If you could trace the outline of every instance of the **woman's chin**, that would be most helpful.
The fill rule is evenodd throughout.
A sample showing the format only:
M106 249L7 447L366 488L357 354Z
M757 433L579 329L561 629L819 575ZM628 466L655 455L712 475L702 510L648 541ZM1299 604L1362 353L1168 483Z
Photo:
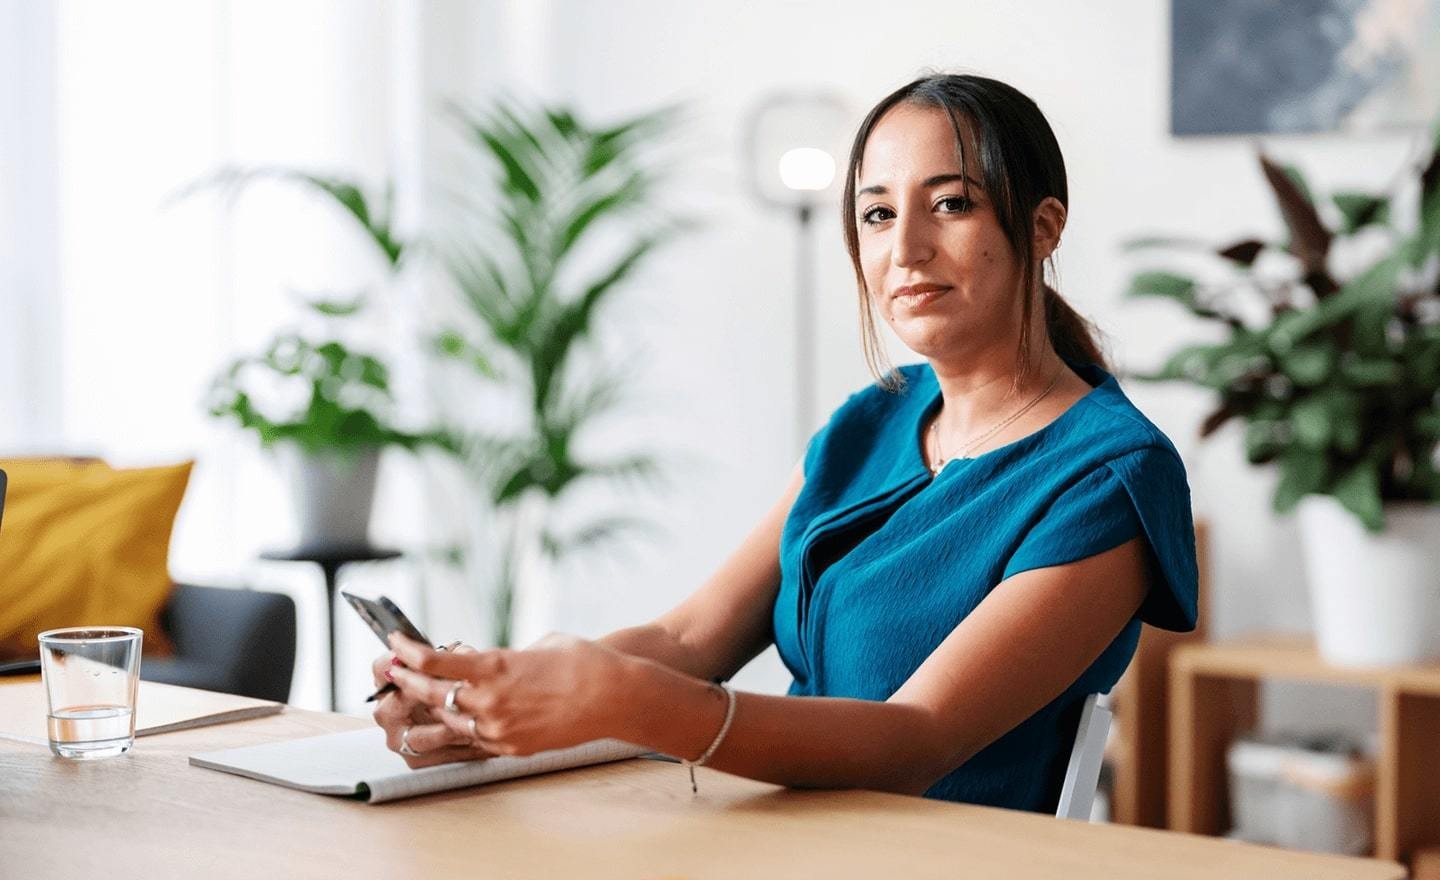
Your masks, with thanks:
M944 320L929 316L906 316L894 321L890 326L902 343L909 349L918 355L930 359L942 356L945 352L955 348L955 321L951 319Z

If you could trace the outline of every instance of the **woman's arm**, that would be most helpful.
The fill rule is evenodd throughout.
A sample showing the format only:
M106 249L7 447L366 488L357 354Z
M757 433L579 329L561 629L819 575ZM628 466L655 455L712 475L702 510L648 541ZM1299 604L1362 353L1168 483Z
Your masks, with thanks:
M781 498L777 501L720 569L696 592L672 610L649 624L619 630L598 641L605 649L600 666L626 656L672 671L684 680L728 678L769 644L771 611L779 583L779 545L783 525L803 484L803 471L797 466ZM388 747L398 752L403 742L422 754L407 754L405 759L412 768L494 754L495 749L474 748L468 730L450 728L415 694L398 693L385 696L373 711L376 722L386 731ZM388 653L375 659L372 668L377 687L391 679L396 653ZM608 693L615 681L606 680L596 686ZM494 657L504 657L515 652L488 652ZM555 650L542 655L554 658Z
M1139 539L1072 564L1024 572L1002 582L941 644L888 702L739 694L731 731L708 763L723 771L795 787L862 788L918 794L1059 695L1085 671L1133 617L1145 594L1148 578L1146 544ZM571 637L556 636L525 651L491 651L470 655L449 654L397 638L392 641L405 665L392 671L404 694L432 707L442 704L453 679L466 680L457 697L462 714L438 713L454 732L468 733L470 716L476 717L475 743L496 754L525 754L611 736L679 757L699 758L724 721L725 698L713 685L658 662Z
M1125 627L1139 607L1148 583L1146 544L1139 539L1073 564L1023 572L1003 582L960 624L887 702L739 694L731 730L708 765L735 774L796 787L861 788L919 794L1055 698L1077 679ZM617 733L665 753L693 759L699 757L720 728L725 709L723 694L701 682L684 680L669 670L632 664L628 692L638 705L622 712L633 729ZM674 707L663 714L639 709L659 702Z
M771 615L780 579L779 554L781 531L805 478L797 465L781 497L718 570L704 585L680 604L651 623L615 631L598 642L621 653L653 661L673 670L701 680L727 680L771 643Z

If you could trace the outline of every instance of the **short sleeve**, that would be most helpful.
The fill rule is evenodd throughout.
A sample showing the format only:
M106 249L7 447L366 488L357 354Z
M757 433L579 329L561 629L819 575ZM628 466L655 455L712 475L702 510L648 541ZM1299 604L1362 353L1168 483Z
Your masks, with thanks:
M1113 459L1096 468L1060 494L1025 536L1005 568L1004 579L1027 570L1068 564L1109 550L1142 535L1152 551L1158 577L1139 608L1139 619L1156 627L1183 632L1196 628L1198 579L1189 489L1181 462L1171 449L1144 448Z
M806 447L802 460L802 469L807 480L812 476L817 458L821 455L830 427L828 420L823 426L812 435Z

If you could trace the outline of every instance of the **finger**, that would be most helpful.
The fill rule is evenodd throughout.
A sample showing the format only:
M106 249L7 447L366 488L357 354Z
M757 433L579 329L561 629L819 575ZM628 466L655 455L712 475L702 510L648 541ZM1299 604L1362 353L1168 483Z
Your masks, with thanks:
M462 704L462 712L458 713L439 711L435 713L435 720L446 725L451 731L468 741L491 740L501 740L513 727L509 721L503 718L490 717L483 714L472 714L465 711Z
M517 756L525 754L525 750L508 743L477 738L471 742L473 748L484 753L489 756Z
M425 754L437 751L446 747L471 744L470 738L453 730L440 722L409 727L408 735L405 740L412 750Z
M476 680L501 674L507 666L511 652L503 649L462 651L439 651L398 634L391 634L390 643L400 661L408 668L435 678L455 680L460 679Z
M376 688L382 687L389 682L386 673L391 667L395 658L394 652L386 652L375 659L372 664L372 674Z
M438 712L425 704L412 700L413 706L409 714L409 719L411 724L422 724L439 723L441 720L440 716L451 713Z
M444 705L449 691L455 685L457 680L438 678L400 666L394 668L391 672L394 682L406 697L439 711Z
M416 756L402 756L409 767L415 769L443 764L486 759L495 755L493 753L471 746L450 746Z
M387 730L396 729L405 724L409 723L414 709L417 704L415 700L398 691L389 693L380 699L371 715L379 725Z

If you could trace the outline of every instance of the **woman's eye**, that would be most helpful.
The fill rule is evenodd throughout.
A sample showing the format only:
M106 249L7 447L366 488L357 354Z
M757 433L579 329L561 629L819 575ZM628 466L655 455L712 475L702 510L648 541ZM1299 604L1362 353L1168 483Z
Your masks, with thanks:
M893 213L887 208L879 206L875 206L867 210L861 214L861 221L868 225L875 225L884 222L894 217Z
M937 207L947 213L965 213L969 211L974 207L974 203L969 198L962 196L951 196L940 199L937 203Z

